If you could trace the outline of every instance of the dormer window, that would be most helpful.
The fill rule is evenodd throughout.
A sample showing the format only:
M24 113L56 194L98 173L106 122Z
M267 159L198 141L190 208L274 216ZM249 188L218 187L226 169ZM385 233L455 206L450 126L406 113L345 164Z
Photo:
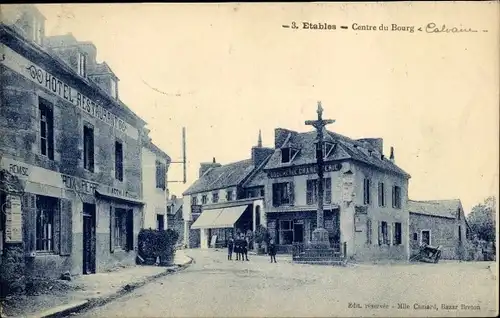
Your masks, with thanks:
M110 82L110 90L111 96L115 99L117 99L117 84L115 79L111 79Z
M331 142L324 142L323 145L323 152L322 150L323 155L323 159L325 159L331 156L332 155L335 148L335 144ZM317 160L317 153L315 150L315 157Z
M87 65L86 60L86 56L84 53L80 52L78 54L78 74L83 77L86 77L86 67Z
M290 147L286 147L281 149L281 162L284 163L290 163L295 157L298 153L298 149L297 149Z

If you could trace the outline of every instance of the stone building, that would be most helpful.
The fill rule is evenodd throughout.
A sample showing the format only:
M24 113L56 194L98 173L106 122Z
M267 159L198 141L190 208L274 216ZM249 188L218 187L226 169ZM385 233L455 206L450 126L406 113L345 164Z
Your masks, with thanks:
M154 145L149 138L143 144L141 164L142 162L142 180L143 200L145 204L143 208L144 218L144 228L149 228L162 230L166 229L168 217L166 208L167 196L167 173L171 160L169 156L155 145Z
M408 183L410 176L394 163L394 150L391 146L391 158L386 158L383 153L383 139L371 138L354 140L325 129L323 153L324 163L324 228L328 230L331 245L340 250L345 256L359 260L396 259L409 259L408 234L408 212L406 208L408 193ZM317 195L316 132L301 133L277 127L275 131L275 152L264 167L267 177L265 184L265 199L267 226L281 251L290 252L293 245L310 242L316 225Z
M2 221L3 239L2 268L16 267L20 272L35 276L56 277L68 271L72 274L87 274L104 271L118 264L134 265L138 231L143 226L142 159L143 140L148 140L145 123L119 99L118 79L107 64L96 62L96 48L92 43L77 41L71 34L49 37L44 36L44 18L33 5L2 6L2 23L0 27L1 54L0 145L2 180L0 203L5 216Z
M264 194L263 185L249 183L253 178L259 174L274 150L269 148L262 147L262 143L260 133L258 145L252 148L251 153L252 158L224 165L217 163L214 158L213 163L202 163L199 172L199 179L192 184L183 194L183 208L185 224L185 241L192 248L194 242L190 242L190 235L198 235L192 231L200 231L200 248L206 248L224 245L229 236L250 231L254 231L259 224L265 224L264 201Z
M419 201L409 200L408 205L410 224L409 239L412 254L416 254L423 243L436 247L442 246L442 259L465 259L465 250L467 246L467 241L471 238L472 234L466 219L460 199L452 200L439 200Z
M184 230L183 207L183 198L178 198L173 194L167 202L167 211L168 219L167 217L168 228L177 232L179 236L178 240L178 244L183 244L184 240Z

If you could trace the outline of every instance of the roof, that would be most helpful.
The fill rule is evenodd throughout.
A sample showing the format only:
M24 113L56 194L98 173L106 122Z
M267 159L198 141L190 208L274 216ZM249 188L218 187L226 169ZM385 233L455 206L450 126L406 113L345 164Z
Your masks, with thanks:
M410 178L409 174L381 154L376 148L369 144L360 142L339 134L331 132L325 129L324 132L324 140L336 144L337 146L329 157L325 159L325 162L332 161L350 159L396 173ZM274 153L264 169L269 170L284 167L311 164L316 163L315 149L315 142L317 135L316 131L302 133L294 133L289 135L284 145L291 145L292 147L300 150L299 152L291 163L281 163L281 158L280 149L276 149Z
M171 160L170 156L153 143L150 141L146 142L145 143L145 147L153 152L158 155L164 158L169 164L171 161Z
M253 171L255 167L251 159L244 160L224 165L209 170L200 178L191 185L183 194L184 195L194 194L204 192L225 188L238 185Z
M248 188L253 187L264 186L267 179L267 173L262 169L260 169L255 175L246 182L245 182L243 186L246 188L247 186Z
M114 73L110 67L106 62L101 62L103 63L96 63L93 69L91 74L88 75L93 76L101 75L110 74L118 80L118 78L115 73Z
M183 204L183 199L181 198L176 198L173 200L169 200L167 201L167 205L171 205L173 207L169 214L174 215L182 208Z
M457 212L461 205L461 201L458 199L453 199L449 200L438 200L418 201L408 200L408 209L410 213L427 215L440 217L451 218L456 218Z

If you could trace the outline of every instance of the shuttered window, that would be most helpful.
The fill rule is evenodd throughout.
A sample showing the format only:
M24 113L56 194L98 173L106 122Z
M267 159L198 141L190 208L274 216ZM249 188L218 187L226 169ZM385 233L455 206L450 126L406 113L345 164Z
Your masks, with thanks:
M25 251L28 254L35 253L36 249L36 219L37 215L36 206L36 195L29 193L24 193L23 198L22 208L23 212L23 236Z
M393 208L401 208L401 188L397 186L393 186L392 193L392 204Z
M54 158L54 135L53 112L53 105L45 99L39 98L40 134L40 151L41 155L46 156L53 161Z
M89 125L85 125L84 128L84 168L89 171L94 172L94 132L93 128Z
M402 244L402 224L398 222L395 222L394 225L394 236L393 245L398 245Z
M378 185L378 202L379 206L384 207L386 205L385 202L385 192L384 183L380 182Z
M294 183L292 182L286 182L282 183L277 183L273 184L273 206L289 205L294 203Z
M313 180L307 180L306 189L306 201L308 205L317 204L318 200L318 180L317 179ZM323 199L325 204L331 204L332 200L331 178L324 178L323 181L323 191L324 195Z
M364 204L370 204L371 199L370 196L370 179L366 178L364 180L363 190L364 188L363 196L364 200Z

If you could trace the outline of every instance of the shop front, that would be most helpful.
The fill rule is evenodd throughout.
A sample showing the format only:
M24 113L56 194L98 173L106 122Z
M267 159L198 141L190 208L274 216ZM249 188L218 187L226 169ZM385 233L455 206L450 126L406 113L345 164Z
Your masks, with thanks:
M271 236L278 248L278 252L283 253L292 253L293 244L307 244L311 242L312 238L312 232L316 229L317 223L316 210L303 210L305 211L267 212L267 226ZM324 210L324 227L329 231L330 244L337 247L340 243L340 222L339 209Z

